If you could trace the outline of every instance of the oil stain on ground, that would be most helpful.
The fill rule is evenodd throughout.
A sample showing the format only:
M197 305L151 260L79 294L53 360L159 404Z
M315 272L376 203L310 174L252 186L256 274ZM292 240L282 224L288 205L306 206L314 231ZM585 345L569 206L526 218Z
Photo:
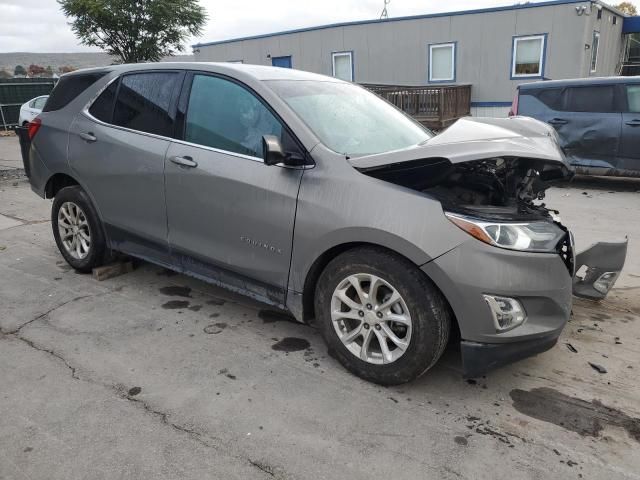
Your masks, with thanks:
M278 322L281 321L285 321L297 323L294 317L283 312L278 311L274 310L261 310L258 314L259 318L261 318L265 324Z
M630 436L640 443L640 418L634 418L619 410L603 405L600 401L595 399L590 402L577 398L568 396L551 388L536 388L529 391L515 389L510 392L514 408L523 414L543 421L555 424L584 436L599 437L603 429L607 425L624 428Z
M167 286L159 288L159 291L163 294L169 296L175 296L191 298L191 288L182 286Z
M210 305L221 306L225 304L225 301L221 299L217 298L213 298L209 300L208 299L207 304Z
M172 300L162 304L162 308L165 309L171 310L176 309L183 309L188 307L189 306L189 302L188 301L176 300Z
M308 349L310 347L310 343L306 340L301 338L291 337L286 337L276 343L272 345L272 349L278 351L290 352L294 352Z

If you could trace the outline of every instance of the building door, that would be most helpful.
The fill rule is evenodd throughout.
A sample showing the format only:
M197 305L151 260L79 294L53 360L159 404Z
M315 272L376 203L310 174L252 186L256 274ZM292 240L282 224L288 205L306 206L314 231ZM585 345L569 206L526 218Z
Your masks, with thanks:
M284 68L292 68L292 57L290 56L282 56L280 57L272 57L272 66Z

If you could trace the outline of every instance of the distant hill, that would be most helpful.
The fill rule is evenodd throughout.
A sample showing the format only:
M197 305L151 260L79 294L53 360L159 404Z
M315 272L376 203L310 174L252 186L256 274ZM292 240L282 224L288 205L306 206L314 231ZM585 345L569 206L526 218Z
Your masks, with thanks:
M59 67L66 66L70 66L76 69L110 65L114 62L114 58L104 53L99 52L65 53L42 53L20 52L13 52L9 53L0 53L0 68L12 73L16 65L21 65L26 68L32 64L39 65L43 67L51 66L55 73ZM194 61L194 55L177 55L163 59L167 61Z

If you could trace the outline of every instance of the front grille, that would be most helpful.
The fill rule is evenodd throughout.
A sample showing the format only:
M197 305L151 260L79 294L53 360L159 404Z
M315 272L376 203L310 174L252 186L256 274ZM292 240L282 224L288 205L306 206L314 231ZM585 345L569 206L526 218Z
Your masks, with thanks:
M567 230L566 234L562 241L558 244L558 252L566 266L572 278L575 274L575 250L573 234Z

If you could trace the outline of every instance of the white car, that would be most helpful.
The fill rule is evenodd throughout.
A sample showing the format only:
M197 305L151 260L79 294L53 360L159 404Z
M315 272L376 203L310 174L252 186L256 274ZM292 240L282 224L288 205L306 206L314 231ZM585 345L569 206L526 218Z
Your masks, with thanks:
M24 126L33 120L36 116L40 114L49 96L45 95L43 96L39 96L32 99L26 103L21 106L19 116L19 125Z

